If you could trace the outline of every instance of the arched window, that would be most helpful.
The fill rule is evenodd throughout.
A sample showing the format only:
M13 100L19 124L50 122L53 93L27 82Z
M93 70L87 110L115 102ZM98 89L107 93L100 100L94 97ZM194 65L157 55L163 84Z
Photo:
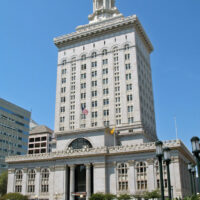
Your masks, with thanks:
M35 180L36 174L35 170L32 169L28 171L28 187L27 190L28 188L28 193L35 193Z
M130 47L129 44L127 44L124 46L124 50L129 50Z
M86 55L85 54L81 56L81 60L83 61L86 60Z
M102 52L102 56L104 56L108 54L107 48L106 50L105 48Z
M74 141L70 142L72 143L68 146L71 147L74 149L81 149L85 147L86 146L90 148L92 148L92 147L91 143L87 140L83 138L77 138L79 139L75 139Z
M41 174L41 193L48 193L49 191L49 174L50 174L48 169L44 168L46 169L42 169Z
M138 162L136 166L137 176L137 190L147 190L147 170L146 163L144 162L139 162L139 164Z
M20 193L22 192L22 184L23 174L22 170L17 170L15 174L15 192Z
M91 55L91 58L96 58L97 57L97 53L95 52L94 51Z
M158 161L155 162L156 176L157 184L157 188L160 188L160 172L159 165ZM167 163L163 162L163 173L164 187L167 188L168 188L167 173L167 169L166 164Z
M120 163L117 168L118 176L118 191L127 191L128 189L128 165L125 163Z

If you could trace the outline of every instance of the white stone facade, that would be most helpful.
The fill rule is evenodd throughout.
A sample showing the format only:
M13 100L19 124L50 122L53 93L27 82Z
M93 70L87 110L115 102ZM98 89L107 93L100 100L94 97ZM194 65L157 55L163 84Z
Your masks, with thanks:
M136 15L124 18L116 8L114 0L93 0L94 7L93 14L89 16L90 24L77 27L76 32L56 38L53 40L58 49L57 87L56 92L55 127L55 139L52 144L52 153L10 157L6 160L9 165L8 192L18 192L28 195L30 200L37 196L40 200L78 200L82 196L87 200L94 193L98 192L118 194L124 193L135 194L158 189L159 185L159 175L157 159L155 153L156 130L150 61L150 54L154 49ZM164 142L164 146L171 148L172 160L170 166L173 197L182 197L190 194L189 175L187 164L194 161L193 157L180 140ZM166 170L164 165L165 195L167 196ZM87 109L88 115L83 115L83 109ZM111 128L115 128L114 134L110 134Z
M75 182L74 173L74 168L79 164L87 166L87 170L93 170L93 181L92 192L105 192L116 194L125 193L134 194L157 189L157 182L160 178L156 175L157 165L157 160L155 154L155 143L147 143L142 144L125 146L98 147L78 149L78 150L67 148L65 150L53 152L48 154L33 155L9 157L6 161L9 163L9 169L8 192L14 192L16 185L16 171L21 170L23 174L22 179L22 193L28 195L32 200L36 194L41 199L46 199L53 200L58 193L58 199L75 199L71 194L75 192L75 188L73 186ZM173 188L173 193L174 197L182 197L190 194L190 187L188 183L189 179L189 174L187 170L187 162L194 162L193 158L189 151L184 146L181 141L173 141L165 142L164 145L172 149L172 161L170 166L171 174L171 180ZM117 168L120 163L126 163L128 169L127 184L128 186L126 191L119 189L119 176ZM48 183L49 191L45 193L41 193L41 171L47 168L49 171L49 176ZM35 189L33 193L28 192L28 178L27 174L30 169L35 170ZM140 177L140 173L137 171L138 165L142 163L145 165L145 175ZM92 193L89 190L90 181L87 181L87 198ZM141 187L138 181L146 181L146 186ZM88 180L91 180L89 171L86 176ZM167 187L164 194L167 196Z

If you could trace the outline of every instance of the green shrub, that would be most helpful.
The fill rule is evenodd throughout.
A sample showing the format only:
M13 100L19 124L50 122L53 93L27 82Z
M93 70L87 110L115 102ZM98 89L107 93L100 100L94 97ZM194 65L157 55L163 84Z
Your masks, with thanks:
M131 198L131 196L127 194L122 194L118 196L117 199L118 200L130 200Z
M147 199L151 199L160 198L161 196L159 190L155 190L151 192L148 192L148 191L144 193L144 198Z
M7 199L12 200L28 200L28 197L18 193L10 193L6 194L0 198L0 200L9 200Z
M116 198L116 196L112 194L105 194L105 200L112 200Z
M101 193L95 193L94 195L93 193L89 199L90 200L105 200L105 194Z

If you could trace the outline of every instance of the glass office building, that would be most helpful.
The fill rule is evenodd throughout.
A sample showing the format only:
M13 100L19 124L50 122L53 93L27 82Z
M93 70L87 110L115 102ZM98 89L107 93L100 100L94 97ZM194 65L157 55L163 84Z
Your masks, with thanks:
M29 126L31 113L28 111L3 99L1 97L0 99L0 173L6 169L7 169L7 166L5 162L5 158L6 156L15 155L22 155L27 153L27 149L29 132Z

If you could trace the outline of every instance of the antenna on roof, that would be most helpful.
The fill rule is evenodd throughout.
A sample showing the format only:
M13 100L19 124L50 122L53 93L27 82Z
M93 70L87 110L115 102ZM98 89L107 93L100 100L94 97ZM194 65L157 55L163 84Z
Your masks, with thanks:
M176 136L176 140L178 140L178 133L177 126L176 117L174 117L175 123L175 128Z

